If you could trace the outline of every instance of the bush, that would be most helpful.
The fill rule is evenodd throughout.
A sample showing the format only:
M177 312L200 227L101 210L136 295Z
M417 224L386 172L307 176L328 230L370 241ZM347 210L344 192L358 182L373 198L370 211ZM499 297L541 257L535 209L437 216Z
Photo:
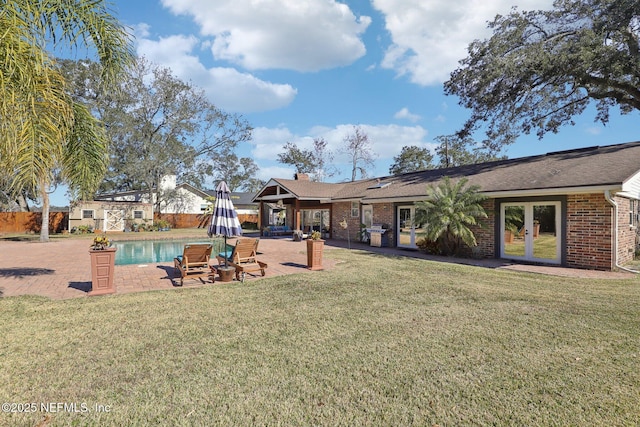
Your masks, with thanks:
M437 255L441 254L440 246L438 242L434 242L425 238L420 238L416 243L416 244L420 250L428 254Z
M156 221L154 225L154 230L161 231L168 230L172 227L170 227L170 223L166 220L160 219Z
M241 223L241 228L245 230L259 230L258 223L256 222L245 221Z
M72 228L70 232L73 234L84 234L93 233L93 227L88 225L80 225Z

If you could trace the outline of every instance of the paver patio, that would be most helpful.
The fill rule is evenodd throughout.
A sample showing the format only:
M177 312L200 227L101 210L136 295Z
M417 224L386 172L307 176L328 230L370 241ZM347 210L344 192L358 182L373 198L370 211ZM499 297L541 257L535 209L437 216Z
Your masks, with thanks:
M56 299L86 297L91 288L90 258L88 254L90 239L71 238L67 239L53 239L48 243L0 240L0 296L36 295ZM401 256L409 256L448 262L458 262L483 266L572 277L592 278L631 279L639 276L625 272L605 272L573 269L549 266L524 265L501 260L470 260L428 256L420 252L391 248L375 248L352 242L350 248ZM154 264L115 266L115 287L118 294L151 290L171 289L178 288L172 261ZM264 238L260 240L259 259L269 264L265 277L296 273L323 274L306 269L306 242L296 242L289 238ZM205 286L215 286L221 283L202 282L197 279L185 280L184 287ZM328 240L325 245L325 251L348 246L347 242ZM335 260L325 256L323 264L325 271L335 267ZM258 280L262 277L247 275L247 280Z
M54 239L46 243L18 241L0 241L0 295L4 297L22 295L38 295L56 299L63 299L86 296L91 289L91 267L88 252L90 243L90 239ZM180 280L173 280L180 275L174 272L173 261L154 264L134 265L116 265L114 282L117 293L123 293L176 288ZM306 268L306 249L305 242L295 242L290 239L261 239L258 258L268 264L265 277L272 277L285 274L302 273L315 273ZM198 279L185 279L184 287L215 285L222 283L218 281L214 284L205 280L204 284ZM329 259L324 259L324 269L331 269L335 263ZM247 280L255 280L259 278L247 274Z

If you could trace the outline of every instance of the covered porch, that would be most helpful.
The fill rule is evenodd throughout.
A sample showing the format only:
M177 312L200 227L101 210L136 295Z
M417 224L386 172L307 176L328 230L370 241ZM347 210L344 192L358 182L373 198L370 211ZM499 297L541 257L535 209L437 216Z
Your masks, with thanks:
M331 225L332 211L331 197L330 191L335 191L335 184L328 184L309 181L298 174L296 180L272 179L256 194L254 201L259 203L260 216L261 220L260 229L263 236L268 233L269 227L283 227L290 234L297 230L305 234L315 231L321 232L323 240L331 238L332 223Z

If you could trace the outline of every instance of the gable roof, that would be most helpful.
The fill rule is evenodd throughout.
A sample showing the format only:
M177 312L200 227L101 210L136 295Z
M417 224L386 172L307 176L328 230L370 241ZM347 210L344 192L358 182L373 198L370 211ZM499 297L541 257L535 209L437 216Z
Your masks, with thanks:
M315 182L307 180L296 180L290 179L272 178L256 195L254 200L275 200L289 198L293 197L302 200L318 200L329 201L335 193L345 186L352 183L333 183Z
M334 184L303 181L272 179L269 183L279 185L288 190L292 195L301 199L328 198L332 201L360 200L366 203L385 201L420 199L425 197L428 185L437 184L443 177L448 176L454 180L467 178L471 184L480 186L480 192L490 196L496 196L546 194L560 194L570 192L602 191L606 190L623 191L640 196L640 141L623 144L590 147L572 150L553 152L547 154L441 169L426 170L352 182Z

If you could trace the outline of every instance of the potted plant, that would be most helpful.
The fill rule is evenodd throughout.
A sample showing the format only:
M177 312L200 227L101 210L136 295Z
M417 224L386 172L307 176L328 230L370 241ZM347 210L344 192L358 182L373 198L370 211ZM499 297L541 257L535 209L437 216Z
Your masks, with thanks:
M92 288L88 295L99 295L115 293L114 281L115 257L116 248L112 247L112 241L104 234L95 237L89 251L91 260L92 284Z
M309 269L314 270L322 270L322 255L324 242L321 238L321 233L318 231L313 231L310 236L307 240L307 265Z

